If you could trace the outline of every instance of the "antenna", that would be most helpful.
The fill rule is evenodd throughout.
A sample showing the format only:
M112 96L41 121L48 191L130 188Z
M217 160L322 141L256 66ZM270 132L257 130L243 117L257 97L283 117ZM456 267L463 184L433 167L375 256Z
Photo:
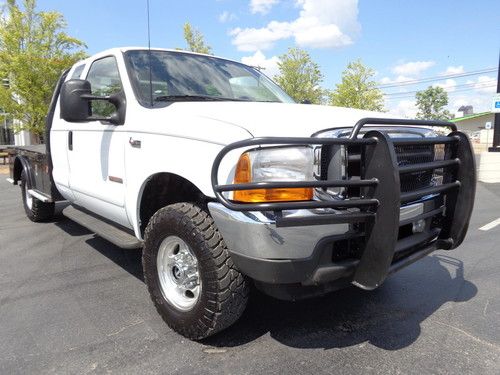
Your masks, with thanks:
M152 74L152 60L151 45L150 24L150 1L146 0L147 10L147 20L148 42L148 58L149 72L150 94L150 104L152 108L154 105L153 95Z

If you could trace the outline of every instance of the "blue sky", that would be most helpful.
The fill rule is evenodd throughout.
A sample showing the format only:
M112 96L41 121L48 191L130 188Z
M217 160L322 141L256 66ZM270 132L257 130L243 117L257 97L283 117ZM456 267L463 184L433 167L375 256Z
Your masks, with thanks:
M250 0L150 0L152 46L169 48L184 47L182 25L187 21L203 32L207 40L217 55L265 67L269 76L275 71L278 58L288 47L297 45L306 49L320 66L325 76L323 87L334 88L348 62L359 58L376 71L378 81L387 84L447 74L457 74L497 67L500 47L500 13L498 0L455 1L443 0L398 1L393 0ZM38 0L39 9L56 10L65 15L68 25L68 32L86 42L90 54L115 46L147 45L146 12L146 0L93 0L79 1L57 0ZM473 104L476 111L488 110L495 89L496 71L471 76L447 79L431 83L444 86L450 93L450 111L455 112L460 105ZM414 112L412 92L427 85L408 85L383 89L388 93L400 93L387 96L386 107L398 114L412 116Z

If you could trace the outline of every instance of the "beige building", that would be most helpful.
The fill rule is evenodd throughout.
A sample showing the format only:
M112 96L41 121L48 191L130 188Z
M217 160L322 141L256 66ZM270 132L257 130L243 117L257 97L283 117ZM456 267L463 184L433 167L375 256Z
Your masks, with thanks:
M478 153L485 151L492 146L493 137L494 113L490 112L482 112L484 113L473 114L449 120L457 125L458 130L465 132L470 136L475 152ZM491 129L486 129L487 122L491 123Z
M473 133L478 132L484 129L487 122L490 122L493 127L494 121L494 114L491 112L482 112L484 113L473 114L458 118L449 120L457 125L458 129L471 135Z

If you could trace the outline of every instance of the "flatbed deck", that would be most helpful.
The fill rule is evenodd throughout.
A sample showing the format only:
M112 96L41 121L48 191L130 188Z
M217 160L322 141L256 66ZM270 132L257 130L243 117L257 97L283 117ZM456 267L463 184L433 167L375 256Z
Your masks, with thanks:
M10 149L15 150L19 150L31 152L39 153L43 155L46 155L46 145L44 144L38 144L40 145L21 146L15 146L10 148Z

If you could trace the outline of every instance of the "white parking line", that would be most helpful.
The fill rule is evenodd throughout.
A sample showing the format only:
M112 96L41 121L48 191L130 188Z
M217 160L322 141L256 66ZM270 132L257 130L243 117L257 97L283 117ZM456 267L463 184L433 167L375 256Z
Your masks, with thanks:
M479 230L483 231L487 231L494 228L495 227L499 225L500 225L500 218L497 219L479 228Z

